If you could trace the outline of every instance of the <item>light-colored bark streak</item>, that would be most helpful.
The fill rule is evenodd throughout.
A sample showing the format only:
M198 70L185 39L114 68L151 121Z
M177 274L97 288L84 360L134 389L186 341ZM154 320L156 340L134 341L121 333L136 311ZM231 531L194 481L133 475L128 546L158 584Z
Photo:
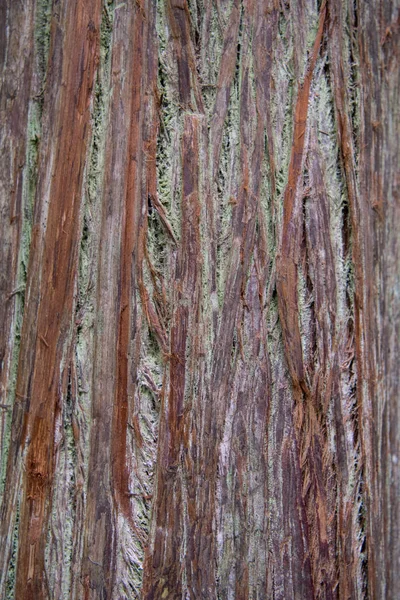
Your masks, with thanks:
M201 128L201 116L185 115L182 145L182 227L174 281L174 301L175 309L171 329L171 344L169 362L169 387L168 396L161 419L159 441L160 447L155 506L155 538L152 556L148 558L144 584L144 597L149 599L159 597L182 598L182 581L178 572L182 550L182 532L187 529L190 533L186 540L188 587L191 598L200 597L201 591L198 587L197 571L202 566L202 557L197 561L196 535L194 530L196 509L190 489L187 511L183 511L183 486L185 477L193 481L194 464L190 454L192 444L190 422L190 415L185 404L185 391L188 386L186 371L188 365L195 365L199 344L197 331L199 318L199 296L201 280L199 170L199 139ZM186 468L181 472L182 460ZM183 522L186 517L188 521L186 527Z
M212 154L212 159L211 166L214 180L216 176L221 148L222 132L229 104L230 92L236 64L236 51L240 19L240 2L236 0L233 5L227 26L225 32L221 61L217 83L217 92L210 127Z
M24 170L26 166L27 126L30 94L32 83L33 60L34 2L28 2L23 6L10 2L3 2L1 9L1 18L4 24L2 31L4 37L1 41L0 72L1 91L0 120L2 124L0 143L1 147L0 166L0 239L2 240L0 254L1 273L0 278L0 392L1 404L5 407L8 403L12 376L11 372L17 312L21 305L18 297L24 293L24 282L18 280L21 274L19 266L21 233L24 220L25 204L23 194ZM7 417L6 408L3 408L1 417L0 444L4 445L5 423Z
M6 434L15 396L12 392L13 384L12 361L16 343L15 336L17 319L22 318L17 314L23 309L19 298L24 292L25 282L19 280L19 268L21 232L23 228L25 205L23 194L24 171L26 156L27 134L26 130L28 114L33 61L34 2L27 2L24 6L11 2L3 2L1 8L1 17L2 22L0 48L1 76L0 99L0 120L1 124L0 145L0 262L1 266L0 285L0 408L1 488L1 542L0 595L5 588L11 552L12 534L15 518L14 510L19 487L19 468L17 467L12 476L9 469L8 483L3 491L3 478L5 474L7 454L19 451ZM16 456L11 456L9 460L13 464Z
M205 193L206 197L210 263L210 293L215 298L217 294L217 251L216 228L216 209L214 196L220 156L223 128L226 117L237 59L236 54L240 20L240 1L235 1L232 6L228 23L225 29L221 59L218 72L217 90L208 132L210 148L207 159L211 162L204 167L207 174L211 169L211 176L205 178ZM217 331L218 315L215 307L213 313L213 331L215 336Z
M86 598L111 597L115 581L117 536L117 516L119 512L127 519L128 526L135 530L130 509L126 449L130 387L128 375L130 369L132 312L136 311L132 301L133 252L137 242L137 224L141 209L140 197L143 157L140 151L142 140L141 134L143 115L143 41L145 37L146 21L138 7L134 10L122 5L115 14L113 27L111 71L112 95L109 106L108 144L105 149L105 172L102 213L102 234L100 239L97 305L97 325L95 335L91 440L89 465L88 493L81 583ZM118 138L118 145L112 142Z
M284 197L282 239L279 258L277 264L277 288L280 318L282 323L288 365L295 389L309 395L309 387L304 369L299 324L299 314L297 294L297 267L301 230L301 209L300 204L304 154L310 89L315 65L319 52L324 27L326 12L325 2L320 11L320 17L318 30L311 57L304 81L299 87L294 113L294 121L291 156L289 167L288 180Z

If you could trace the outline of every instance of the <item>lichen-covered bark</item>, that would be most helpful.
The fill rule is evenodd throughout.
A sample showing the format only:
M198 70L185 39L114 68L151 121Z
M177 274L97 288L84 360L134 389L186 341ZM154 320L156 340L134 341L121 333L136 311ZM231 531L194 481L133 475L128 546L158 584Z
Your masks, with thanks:
M54 448L57 435L57 423L67 388L68 357L70 353L70 337L79 243L79 218L86 145L88 137L90 113L89 108L97 59L98 41L97 33L100 10L100 3L89 2L87 8L70 1L53 18L48 68L48 78L44 95L42 144L38 159L39 170L35 198L24 313L15 390L12 427L6 475L2 525L7 556L16 515L17 494L21 493L19 513L19 534L25 543L18 545L18 575L14 592L18 598L47 595L44 569L48 519L54 471Z
M22 2L0 1L1 111L0 199L1 213L0 346L1 538L0 598L143 599L395 599L400 565L400 449L398 388L400 323L399 172L399 5L394 1L301 0L291 4L274 0L29 0Z

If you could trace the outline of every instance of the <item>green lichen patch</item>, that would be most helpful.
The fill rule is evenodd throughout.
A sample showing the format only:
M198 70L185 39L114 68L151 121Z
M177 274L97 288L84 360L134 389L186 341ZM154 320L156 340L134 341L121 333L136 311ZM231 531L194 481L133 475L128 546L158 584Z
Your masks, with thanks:
M6 588L6 600L15 600L15 586L16 580L17 558L19 541L18 536L20 516L20 503L18 500L16 508L16 514L14 528L12 536L12 543L11 558L10 562L7 577Z
M48 62L48 57L50 48L51 32L52 0L37 0L36 4L35 25L34 33L35 43L35 59L37 82L37 95L35 98L40 117L42 113L44 92L46 81Z

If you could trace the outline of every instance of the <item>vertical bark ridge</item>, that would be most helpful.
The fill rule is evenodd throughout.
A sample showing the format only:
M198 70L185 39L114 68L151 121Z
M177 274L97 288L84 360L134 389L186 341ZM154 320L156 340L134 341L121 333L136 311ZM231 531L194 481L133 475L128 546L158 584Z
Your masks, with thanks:
M303 166L309 96L315 64L318 56L323 33L326 13L326 4L324 3L320 11L319 26L308 68L303 82L299 87L294 114L294 124L291 157L289 168L288 179L284 199L284 211L282 231L282 239L279 260L277 264L277 288L280 318L283 326L285 346L289 369L295 388L309 397L309 386L304 369L300 336L297 293L297 270L296 265L300 240L301 228L296 226L301 215L299 202L301 181Z
M133 63L135 67L135 76L131 90L130 136L127 151L130 158L130 166L126 179L126 187L124 191L125 204L123 208L119 292L117 352L116 362L117 368L117 377L115 389L112 441L114 491L118 507L129 521L131 512L129 497L129 478L127 460L127 434L129 403L128 396L132 391L130 382L132 326L134 324L136 308L131 300L134 295L134 273L133 258L137 245L138 236L137 225L141 222L142 204L142 180L143 158L141 149L143 142L143 115L145 84L145 58L143 49L146 45L145 19L137 12L135 16L132 33L133 39Z
M9 391L13 384L13 359L18 343L15 337L18 313L21 309L20 297L24 292L25 283L21 271L21 239L25 222L26 196L23 189L24 183L24 172L27 168L26 161L27 149L30 140L26 130L27 128L34 59L34 48L35 2L27 2L24 6L9 2L4 2L2 8L1 65L1 119L2 125L1 144L2 148L0 170L1 176L0 203L1 225L1 256L2 272L0 282L0 394L2 406L0 440L1 447L5 446L6 425L12 405ZM2 459L2 475L4 463Z
M178 598L182 596L182 579L178 570L183 550L183 544L189 544L189 563L188 576L192 597L197 597L194 578L201 565L197 564L193 570L191 563L194 559L195 549L191 540L183 540L185 514L182 510L183 480L182 463L185 459L185 450L183 444L188 408L185 404L185 393L187 386L187 363L193 364L198 350L198 341L195 334L199 313L200 270L201 266L199 221L200 217L199 178L198 170L199 156L200 116L187 114L184 119L184 130L182 140L182 227L175 274L175 309L171 329L171 344L169 362L169 391L161 419L159 443L161 449L158 468L156 494L155 535L153 554L148 558L146 578L144 584L144 598L165 597ZM188 522L193 522L193 508L188 506ZM168 505L172 501L172 511ZM189 471L189 477L193 474Z
M397 414L398 408L392 386L390 392L384 391L382 383L386 376L390 378L387 359L388 353L395 350L388 329L389 315L397 310L397 301L390 307L383 298L390 288L398 272L394 266L386 261L388 250L398 257L398 249L387 223L398 213L398 168L392 162L398 152L397 133L399 129L398 111L393 111L393 91L398 90L399 76L393 66L399 55L399 7L394 3L381 1L378 12L372 13L370 5L359 6L358 16L360 23L357 40L360 64L360 72L359 187L359 196L353 209L355 220L359 215L358 230L359 243L354 260L358 275L356 285L358 339L356 347L359 366L359 376L364 380L359 392L361 432L363 451L367 516L365 524L368 559L368 590L372 596L389 596L395 593L392 564L399 564L400 556L399 546L392 536L392 528L399 513L399 504L395 490L399 490L397 460L399 445L398 418L389 425L388 418ZM365 92L368 84L370 95Z
M25 308L24 327L31 321L36 321L35 341L33 345L33 359L29 360L31 371L29 375L20 368L17 380L17 396L25 404L23 429L17 434L18 453L25 449L23 484L19 534L26 542L19 547L16 593L20 598L46 597L48 593L44 569L47 519L54 471L54 428L58 405L66 394L65 360L68 354L79 241L79 218L83 173L88 132L89 109L98 48L99 5L93 2L74 11L74 6L64 7L60 24L72 38L71 27L75 27L76 43L69 59L61 64L64 89L60 94L57 115L54 122L54 140L52 145L55 161L55 167L51 160L46 174L49 179L53 177L50 190L51 198L46 213L46 219L38 246L33 238L30 261L31 275L38 271L38 283L33 282L37 296L32 298L30 289ZM55 77L49 82L55 97L59 91L59 81ZM10 453L8 468L10 476L16 456ZM28 334L29 349L21 347L21 355L32 351L31 339ZM83 75L77 81L78 65L83 68ZM55 110L53 99L49 99L49 110ZM70 130L63 126L70 121L75 123ZM61 154L67 160L61 165L58 161ZM68 193L64 192L67 179L69 183Z
M21 244L26 224L26 193L24 189L27 169L26 158L29 153L29 137L26 131L28 118L34 59L35 54L33 44L35 17L35 2L27 2L24 6L11 2L4 2L1 8L0 60L1 64L1 89L0 119L2 124L0 170L0 235L1 239L0 260L2 271L0 278L0 380L1 425L0 433L1 465L0 497L2 501L1 516L1 537L2 549L0 576L0 590L5 590L12 547L12 541L15 518L13 514L19 487L19 468L15 469L13 476L7 466L7 457L9 463L14 463L18 450L10 432L10 428L15 400L15 382L19 349L18 337L21 333L21 317L26 282L23 272L23 261L25 257Z

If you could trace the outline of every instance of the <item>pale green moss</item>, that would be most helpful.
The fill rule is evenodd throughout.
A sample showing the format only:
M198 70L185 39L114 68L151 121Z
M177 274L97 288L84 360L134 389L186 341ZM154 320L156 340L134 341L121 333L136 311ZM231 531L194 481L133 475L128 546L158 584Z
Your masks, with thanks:
M232 243L232 213L234 205L238 203L238 181L237 174L240 169L240 160L239 156L240 150L239 141L240 137L239 128L240 115L239 108L239 82L235 81L232 87L228 112L224 124L219 165L216 181L216 198L219 203L215 203L216 210L215 214L217 234L217 285L218 301L220 308L223 301Z
M215 5L213 5L210 24L209 31L205 31L199 32L203 37L208 36L208 42L207 47L202 47L201 61L199 62L199 66L202 88L201 90L207 115L210 117L214 108L219 70L222 55L223 45L223 39L219 22L218 15Z
M298 280L297 291L298 299L299 321L303 360L305 364L310 364L313 362L314 358L313 354L315 349L313 348L312 341L310 338L310 333L315 317L312 310L313 297L307 289L306 276L300 264L298 266Z
M100 63L96 80L94 98L92 108L92 137L88 165L85 174L85 180L86 192L84 196L84 205L82 217L82 227L81 244L79 257L78 302L78 309L86 308L84 318L88 320L86 326L92 324L90 315L93 311L94 297L94 290L96 279L95 271L92 265L96 262L93 253L97 251L97 246L100 223L101 188L103 181L106 135L107 119L110 91L109 81L110 77L112 22L113 15L112 8L113 4L108 2L109 9L106 5L103 10L100 32Z
M16 511L16 515L13 533L12 536L12 545L11 558L9 567L7 580L6 587L6 600L16 600L15 595L16 571L17 560L18 546L18 536L20 513L20 501L18 500Z
M293 63L293 46L291 37L287 32L288 25L282 13L278 22L278 36L275 49L276 59L272 67L272 79L274 92L271 97L271 113L274 135L274 143L276 178L275 226L279 232L283 211L283 198L286 187L290 160L293 134L293 104L295 100L297 91L294 84Z
M317 6L317 2L313 3L308 3L305 5L306 15L306 46L303 58L303 70L305 70L307 62L307 58L311 55L318 31L319 23L319 11Z
M60 415L61 422L56 424L57 431L56 435L61 437L56 452L56 465L50 516L45 553L45 566L49 588L54 591L60 584L61 590L61 598L70 598L73 551L73 537L76 506L76 458L77 452L73 435L72 422L73 404L70 380L67 393L62 403L62 415Z
M177 71L172 42L164 3L158 3L156 25L159 49L158 79L157 83L161 101L161 117L159 133L157 143L157 155L156 159L157 171L157 187L160 200L164 207L175 236L178 240L180 233L181 171L180 163L181 147L182 120L180 116L179 98L177 94ZM161 245L158 249L162 251Z
M36 5L35 28L35 56L37 68L37 73L41 82L40 91L40 99L42 103L42 96L46 80L48 56L50 47L51 23L52 0L37 0Z

